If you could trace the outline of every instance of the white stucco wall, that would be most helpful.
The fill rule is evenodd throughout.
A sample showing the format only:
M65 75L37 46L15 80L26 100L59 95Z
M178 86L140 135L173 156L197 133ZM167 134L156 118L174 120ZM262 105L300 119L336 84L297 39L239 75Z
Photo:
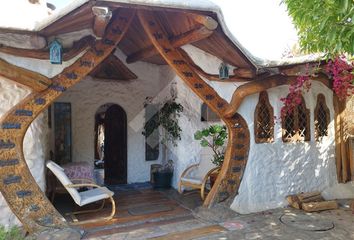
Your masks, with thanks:
M254 137L254 111L260 94L251 95L244 100L238 111L247 121L250 132L250 151L247 165L238 195L231 206L233 210L242 213L256 212L288 205L284 197L290 194L316 190L323 191L325 198L330 199L354 197L353 183L337 185L336 171L334 155L334 125L333 118L334 114L332 92L320 82L313 82L311 90L304 95L307 107L311 114L310 126L311 130L311 141L303 143L283 143L281 136L281 124L279 119L275 125L275 143L255 144ZM174 187L177 187L179 176L186 167L198 161L201 149L198 142L193 139L193 132L206 126L200 120L200 107L202 103L199 99L177 76L176 78L178 93L178 99L186 109L180 119L182 130L182 139L177 148L172 148L171 156L175 161L175 173L173 181ZM329 125L329 136L324 138L320 143L315 141L314 132L314 110L319 92L326 96L326 102L331 114L331 121ZM216 74L221 61L192 46L183 47L191 56L196 63L209 73ZM274 109L274 113L278 119L282 104L279 99L288 95L288 86L281 86L268 90L269 100ZM226 101L230 101L233 92L241 83L230 83L208 82Z
M136 63L127 65L138 77L138 79L126 81L100 81L87 77L79 83L64 93L56 102L70 102L72 109L72 150L73 162L86 161L93 164L94 160L94 117L99 107L106 103L114 103L119 105L127 112L128 130L128 183L137 182L144 182L150 180L150 164L159 163L162 155L160 151L159 161L145 161L145 138L142 134L145 119L144 102L147 97L155 97L160 94L164 95L165 88L172 79L174 75L167 66L159 66L142 62ZM116 52L118 57L125 61L125 56L120 52Z
M246 98L240 107L238 111L246 120L250 131L251 141L249 156L247 165L239 192L230 208L241 213L246 213L255 212L287 205L285 197L290 194L317 190L321 191L337 182L334 154L334 126L333 117L334 113L332 101L332 92L320 82L313 82L310 92L304 94L306 106L310 111L310 119L311 139L309 142L289 143L282 143L281 123L280 120L276 121L275 128L275 139L274 143L270 143L256 144L254 138L254 127L253 123L254 115L254 110L258 101L259 94L255 94ZM329 133L328 137L324 137L321 142L316 142L314 134L314 111L316 104L318 93L323 93L326 99L326 103L330 111L331 119L329 126ZM275 116L279 119L282 104L279 99L286 96L288 92L288 86L281 86L267 90L270 102L274 109Z
M24 155L30 170L36 181L42 190L45 190L44 163L45 156L47 152L46 146L47 140L47 118L44 114L40 114L30 126L24 138ZM0 117L21 100L30 93L30 91L4 78L0 77ZM16 217L11 211L1 193L0 194L0 211L1 215L0 220L0 225L7 227L20 224Z

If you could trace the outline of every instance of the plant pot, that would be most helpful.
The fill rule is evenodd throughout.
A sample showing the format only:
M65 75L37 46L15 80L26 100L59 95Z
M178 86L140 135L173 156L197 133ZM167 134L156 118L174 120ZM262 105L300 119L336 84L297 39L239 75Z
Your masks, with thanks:
M167 189L171 187L171 183L173 174L173 172L154 172L153 175L153 186L155 189L160 188Z

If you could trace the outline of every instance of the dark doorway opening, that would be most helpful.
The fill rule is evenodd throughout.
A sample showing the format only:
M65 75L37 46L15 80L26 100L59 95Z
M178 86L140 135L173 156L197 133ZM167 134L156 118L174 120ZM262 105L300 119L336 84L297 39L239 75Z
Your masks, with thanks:
M104 183L108 185L121 184L127 184L127 118L126 113L123 108L116 104L104 104L97 112L95 118L95 159L97 159L95 163L96 167L104 169Z

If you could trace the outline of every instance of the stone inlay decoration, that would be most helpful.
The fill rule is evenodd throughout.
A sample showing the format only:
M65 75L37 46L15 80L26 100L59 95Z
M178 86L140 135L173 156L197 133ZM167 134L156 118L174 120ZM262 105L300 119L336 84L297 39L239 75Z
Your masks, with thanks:
M51 79L52 84L42 91L35 91L6 113L1 122L0 135L0 190L12 211L18 218L29 232L43 231L51 227L55 226L56 228L67 227L67 223L64 219L57 211L46 197L34 180L25 161L23 151L23 139L29 126L36 117L67 89L73 86L81 80L110 54L123 37L127 30L135 14L134 9L125 9L119 8L106 29L106 35L100 40L96 40L90 48L76 61L70 66L66 68L62 72ZM35 82L35 77L39 74L26 70L26 78L32 78ZM21 82L21 75L17 75L18 82ZM0 68L0 75L2 75L3 68Z
M224 164L212 189L205 200L204 205L209 206L215 203L224 201L227 199L232 199L237 193L246 164L250 145L249 131L245 120L237 113L228 118L224 116L225 110L229 106L228 102L219 96L218 93L203 80L201 78L187 62L185 58L186 53L181 48L174 48L170 41L162 23L154 15L152 11L138 10L139 19L143 27L151 41L165 60L175 71L188 86L224 121L228 129L229 136L229 140L225 156Z

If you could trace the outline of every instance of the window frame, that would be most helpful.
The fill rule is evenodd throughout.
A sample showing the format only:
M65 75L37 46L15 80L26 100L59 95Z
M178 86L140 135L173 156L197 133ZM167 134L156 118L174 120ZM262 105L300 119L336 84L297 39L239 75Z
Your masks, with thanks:
M322 94L318 94L317 99L316 106L314 110L314 119L315 137L316 141L320 141L323 137L327 137L329 134L330 113L328 106L327 107L325 96ZM319 125L318 120L321 103L326 115L326 120L327 124L326 129L327 127L327 135L321 136L319 134Z
M284 143L299 142L307 142L311 141L311 137L310 116L310 110L306 108L306 103L303 96L301 96L302 101L300 105L299 105L294 109L292 114L293 114L294 123L293 128L294 133L291 138L286 137L285 117L289 115L287 115L282 117L281 121L282 127L282 140ZM303 106L302 107L305 113L306 121L305 128L307 129L306 133L303 137L300 133L299 135L300 130L299 121L299 106Z
M221 118L210 108L209 107L206 103L203 102L201 105L201 109L200 120L202 122L220 122L221 120ZM212 117L216 117L212 119L209 118ZM205 110L205 114L204 112ZM206 120L203 120L204 119Z
M274 142L274 110L271 104L270 104L268 95L267 91L261 91L259 95L259 99L255 109L254 116L254 130L255 142L258 143L269 143ZM259 118L260 116L260 111L262 107L266 108L266 109L269 113L269 120L270 122L268 123L270 127L270 137L264 137L266 138L259 137L258 132L259 132L260 124Z

